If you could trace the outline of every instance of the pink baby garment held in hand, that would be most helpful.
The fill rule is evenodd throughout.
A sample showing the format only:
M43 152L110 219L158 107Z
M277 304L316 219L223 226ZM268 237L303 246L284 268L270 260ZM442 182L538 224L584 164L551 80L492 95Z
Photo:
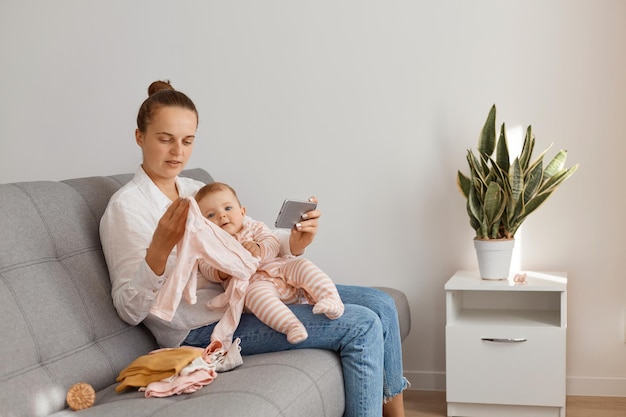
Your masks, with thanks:
M185 232L177 246L177 258L175 267L159 291L151 308L150 313L166 321L171 321L183 297L190 305L196 302L198 262L201 259L213 267L225 272L235 278L232 284L230 302L223 317L217 325L212 336L212 340L218 340L228 347L232 341L232 335L238 324L243 308L243 300L249 281L250 275L255 272L259 264L259 259L251 255L235 238L207 219L203 217L195 199L190 198L189 212Z

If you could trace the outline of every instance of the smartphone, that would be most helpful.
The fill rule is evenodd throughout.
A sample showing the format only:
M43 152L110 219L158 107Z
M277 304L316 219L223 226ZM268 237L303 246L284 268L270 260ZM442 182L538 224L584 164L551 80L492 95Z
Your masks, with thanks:
M292 229L296 224L302 220L302 215L305 213L316 209L317 203L306 201L291 200L287 199L283 203L275 222L275 228L283 228Z

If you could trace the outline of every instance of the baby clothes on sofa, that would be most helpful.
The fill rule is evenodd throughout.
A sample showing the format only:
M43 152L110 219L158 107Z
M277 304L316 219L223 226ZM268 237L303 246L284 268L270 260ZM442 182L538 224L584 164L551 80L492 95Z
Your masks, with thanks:
M215 341L205 348L186 346L175 348L165 348L153 350L149 354L138 357L120 372L116 380L121 383L116 387L116 391L120 392L129 387L134 387L145 393L145 397L164 397L186 393L192 393L209 384L217 377L218 373L228 371L237 367L243 363L240 352L240 339L238 338L233 341L229 349L225 349L221 342Z
M196 348L188 347L179 347L181 348L161 349L138 357L119 373L116 381L121 383L115 389L118 393L129 387L145 387L150 383L166 379L178 374L181 370L195 359L202 356L203 351Z

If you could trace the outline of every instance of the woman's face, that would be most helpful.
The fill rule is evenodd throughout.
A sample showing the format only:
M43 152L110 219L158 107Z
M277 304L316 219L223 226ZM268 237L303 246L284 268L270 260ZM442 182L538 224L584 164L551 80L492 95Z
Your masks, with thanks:
M183 170L191 155L197 127L197 115L192 111L181 107L163 106L156 111L145 132L136 131L136 142L142 148L143 156L143 162L142 166L147 175L156 183L165 180L170 180L174 178Z

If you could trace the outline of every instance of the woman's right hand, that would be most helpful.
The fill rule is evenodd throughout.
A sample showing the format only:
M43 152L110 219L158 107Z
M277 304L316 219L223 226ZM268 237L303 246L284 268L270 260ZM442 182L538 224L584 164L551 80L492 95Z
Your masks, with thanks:
M313 242L318 229L318 223L321 213L318 209L305 213L303 216L303 220L297 223L295 227L291 231L289 243L291 254L295 256L299 256L303 254L307 246ZM309 201L317 203L318 201L316 197L312 196Z
M159 276L164 274L168 257L172 250L182 237L185 230L189 206L189 200L184 198L180 198L173 202L160 219L149 247L146 252L146 261L154 273Z

